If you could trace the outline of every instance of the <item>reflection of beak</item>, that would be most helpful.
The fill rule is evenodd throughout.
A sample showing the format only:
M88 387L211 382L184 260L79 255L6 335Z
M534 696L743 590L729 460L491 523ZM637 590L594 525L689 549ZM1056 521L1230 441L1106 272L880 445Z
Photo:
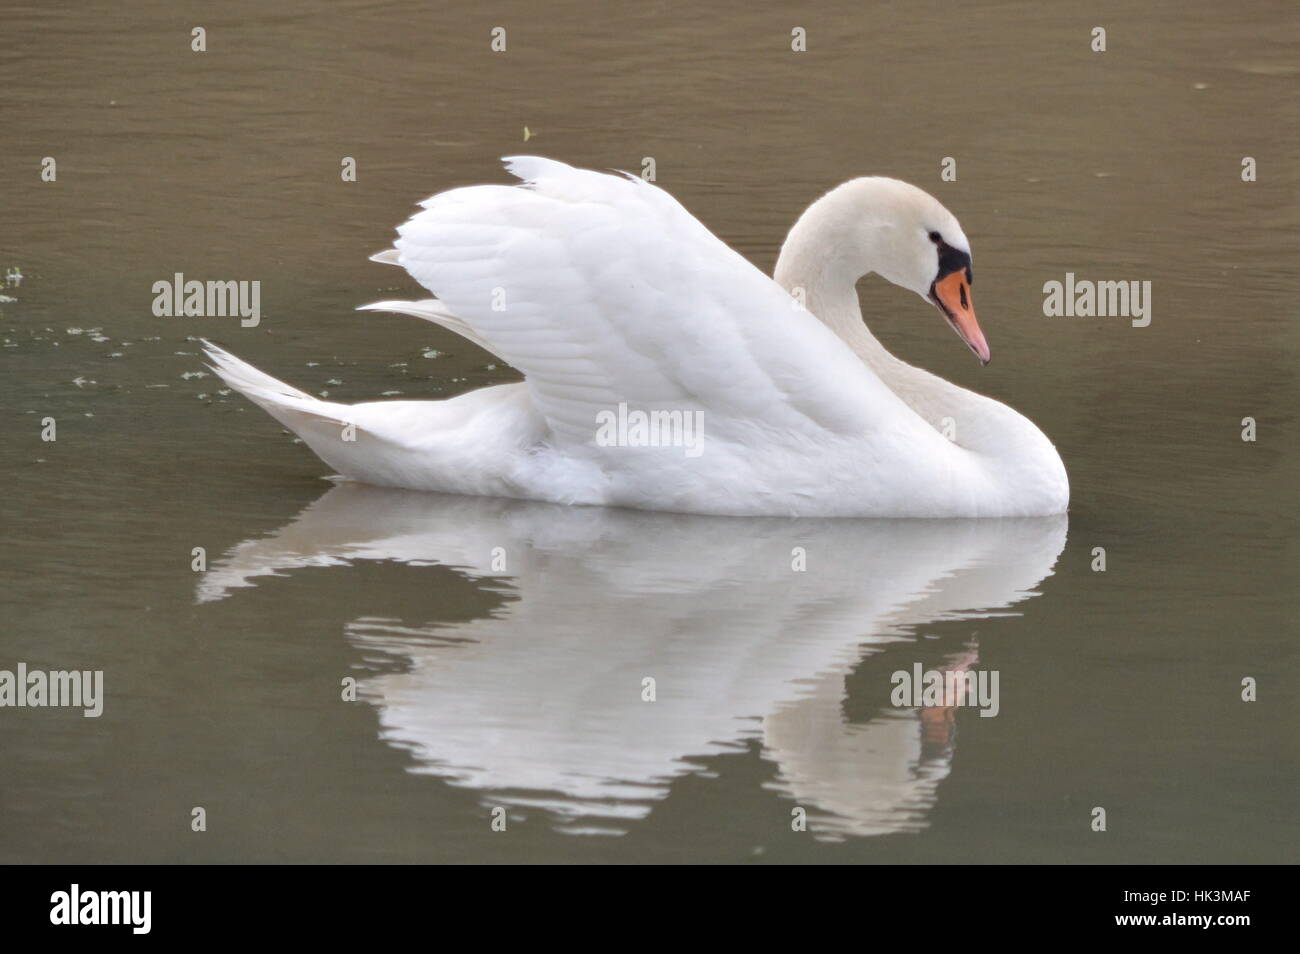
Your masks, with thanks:
M960 269L932 283L930 298L939 307L958 334L984 365L990 362L990 349L977 322L965 271Z

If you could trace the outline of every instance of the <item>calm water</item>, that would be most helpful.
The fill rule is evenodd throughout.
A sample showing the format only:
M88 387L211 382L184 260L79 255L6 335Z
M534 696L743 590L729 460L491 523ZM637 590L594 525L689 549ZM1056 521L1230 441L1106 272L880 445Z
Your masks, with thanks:
M11 4L0 49L0 270L22 272L0 305L5 604L0 667L103 669L107 698L99 720L65 709L0 709L0 861L573 861L1170 862L1296 859L1295 575L1297 210L1297 10L1290 2L1237 5L988 5L954 25L948 3L839 4L796 15L647 2L621 14L576 3L542 15L533 5L301 4L285 14L238 3L201 17L152 2L62 10ZM960 218L976 249L979 313L996 359L984 370L916 297L872 279L862 286L866 319L897 354L1021 409L1057 441L1074 485L1069 521L753 521L583 510L328 485L328 470L265 415L206 376L192 336L206 334L279 377L339 400L448 395L515 376L484 353L416 319L353 312L375 298L417 296L413 282L366 259L428 193L502 176L496 158L524 150L590 166L637 169L654 156L659 182L764 270L799 211L834 183L866 173L896 174L936 193ZM262 323L154 317L151 285L174 275L262 281ZM1152 282L1153 322L1042 316L1042 284L1065 276ZM1000 711L893 708L889 676L914 666L999 672ZM808 29L808 53L789 52L791 27ZM1092 26L1107 27L1107 53L1089 50ZM507 53L488 50L495 25L508 28ZM942 157L958 159L957 182L939 181ZM340 181L341 157L356 157L358 181ZM1257 159L1258 182L1241 182L1241 157ZM189 49L194 25L207 27L207 53ZM1106 833L1089 830L1094 805L1109 813ZM190 831L192 807L207 809L207 832ZM1240 701L1244 677L1258 680L1258 702ZM57 419L57 442L40 441L42 418ZM491 831L492 808L508 809L507 832ZM40 181L43 156L57 159L57 181ZM190 569L196 546L210 554L207 574ZM810 831L791 831L793 808L806 809ZM807 571L791 572L792 548L807 552ZM1257 420L1257 441L1241 440L1243 417Z

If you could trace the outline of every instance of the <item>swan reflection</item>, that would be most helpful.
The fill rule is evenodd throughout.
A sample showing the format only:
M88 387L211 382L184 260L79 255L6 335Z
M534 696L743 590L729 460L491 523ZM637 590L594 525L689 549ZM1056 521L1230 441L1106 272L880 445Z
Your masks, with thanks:
M452 567L473 585L505 595L505 602L467 622L449 622L442 606L441 577L430 586L424 618L365 616L345 621L345 635L368 659L380 655L392 665L358 677L359 695L378 709L382 739L411 753L414 769L481 792L484 804L543 810L563 831L621 832L647 815L676 778L701 771L701 759L757 745L778 770L770 785L809 813L809 830L828 838L920 830L950 768L954 750L952 710L894 708L889 673L917 662L919 627L935 621L1004 615L1048 575L1066 540L1065 516L992 520L819 520L718 518L554 505L381 489L346 483L333 488L274 535L243 542L202 577L198 600L218 600L268 574L369 560ZM941 668L970 669L979 662L973 641L950 652ZM855 679L854 717L846 718L846 676L865 667L869 679Z

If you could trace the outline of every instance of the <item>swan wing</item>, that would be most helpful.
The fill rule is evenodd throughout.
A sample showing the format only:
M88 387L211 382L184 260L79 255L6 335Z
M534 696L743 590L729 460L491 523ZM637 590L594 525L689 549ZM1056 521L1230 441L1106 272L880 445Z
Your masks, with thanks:
M435 195L398 232L397 261L440 301L438 320L450 314L465 326L462 332L523 372L534 401L557 441L590 444L600 412L628 407L704 412L712 435L747 427L802 435L863 433L884 401L898 401L845 345L779 286L715 236L665 191L636 177L585 171L542 157L514 157L504 162L524 184L463 187Z
M422 301L387 300L359 306L357 310L364 311L388 312L412 316L437 324L459 335L490 352L492 348L472 330L465 321L453 313L441 302L435 298Z

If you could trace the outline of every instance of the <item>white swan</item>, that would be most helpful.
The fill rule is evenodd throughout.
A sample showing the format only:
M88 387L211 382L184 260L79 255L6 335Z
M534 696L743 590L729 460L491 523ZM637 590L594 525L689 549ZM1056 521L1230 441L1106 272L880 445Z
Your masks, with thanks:
M219 376L300 436L324 461L354 480L391 487L708 514L831 516L1032 516L1064 512L1069 484L1058 452L1035 425L1011 409L904 363L885 351L863 324L854 284L870 271L932 300L983 363L990 355L970 302L970 246L955 218L927 193L897 180L872 177L846 182L814 203L795 224L783 247L773 281L720 241L666 192L635 177L590 172L536 156L504 160L525 185L462 187L433 196L399 231L395 247L375 259L400 265L439 298L418 302L380 302L367 308L412 314L457 332L523 372L525 382L488 387L443 401L392 401L347 405L317 400L209 344L208 353ZM949 417L955 440L940 433Z

